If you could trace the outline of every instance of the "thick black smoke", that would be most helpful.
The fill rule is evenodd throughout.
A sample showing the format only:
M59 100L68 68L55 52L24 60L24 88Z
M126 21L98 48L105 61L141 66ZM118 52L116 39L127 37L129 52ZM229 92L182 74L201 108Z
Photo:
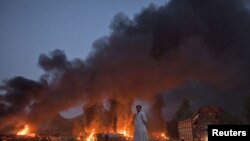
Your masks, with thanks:
M46 83L38 82L21 77L16 77L12 79L11 79L5 83L5 86L2 86L1 89L2 90L6 92L4 95L1 95L0 100L0 122L3 127L5 124L14 123L19 123L19 119L25 118L27 113L30 109L29 109L33 102L39 102L46 97L46 93L48 89L48 85ZM21 124L23 124L22 121Z
M181 99L185 96L192 100L201 100L205 98L208 104L214 102L223 108L228 109L233 105L235 109L240 109L242 104L242 99L249 89L250 75L250 54L250 14L245 1L237 0L173 0L165 5L158 8L152 5L144 9L131 20L124 14L120 13L115 16L111 26L112 33L109 36L101 38L94 42L92 52L86 60L77 59L72 61L68 60L64 52L59 50L54 50L50 55L42 54L39 58L39 64L45 73L38 82L19 77L7 81L3 88L5 94L0 97L0 104L1 120L4 121L10 116L23 115L25 119L33 123L39 123L70 107L85 101L87 107L102 103L103 99L112 99L130 107L135 98L140 99L153 103L158 93L166 93L164 98L173 97L176 99ZM169 102L165 99L162 104L157 103L153 104L152 111L156 110L153 115L162 122L159 112L165 105L167 109ZM27 106L30 112L24 112ZM195 85L189 85L195 83Z

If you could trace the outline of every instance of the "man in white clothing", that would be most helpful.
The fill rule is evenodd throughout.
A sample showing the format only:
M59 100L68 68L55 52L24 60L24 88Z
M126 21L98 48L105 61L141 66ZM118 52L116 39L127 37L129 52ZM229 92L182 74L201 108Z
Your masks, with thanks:
M142 108L142 106L141 105L137 105L136 108L137 112L134 123L134 141L148 141L147 127L148 127L147 119L145 114L142 110L141 112Z

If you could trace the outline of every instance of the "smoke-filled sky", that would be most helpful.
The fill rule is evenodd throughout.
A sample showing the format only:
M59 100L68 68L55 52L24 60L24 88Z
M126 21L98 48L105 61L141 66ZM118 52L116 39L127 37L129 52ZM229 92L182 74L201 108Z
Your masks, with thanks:
M130 0L123 1L111 0L104 1L94 0L28 0L0 0L0 67L1 65L0 74L0 80L7 79L12 77L21 75L33 79L38 79L42 72L37 63L38 58L41 53L46 53L58 48L64 50L69 58L85 58L91 50L92 43L97 39L110 33L109 25L114 15L119 12L123 12L131 18L143 8L147 6L151 3L158 5L163 5L166 0L140 0L138 1Z
M149 116L156 121L162 121L170 118L177 106L184 99L190 99L193 109L208 105L217 105L229 112L242 116L244 96L249 92L250 76L250 22L249 1L243 0L172 0L160 7L149 5L134 16L124 13L116 13L110 21L110 32L105 36L101 36L94 41L91 51L85 59L76 55L77 59L72 59L72 54L67 52L67 48L56 47L56 50L41 52L38 56L38 65L43 72L38 80L26 78L22 76L9 78L1 87L0 104L0 122L11 122L21 118L34 124L39 124L60 112L74 106L83 104L86 111L109 100L118 103L114 109L119 111L123 110L130 114L130 108L138 99L148 104ZM60 26L54 25L45 36L49 35L49 41L56 39L70 50L74 44L68 44L68 37L73 38L71 33L63 40L53 36L55 30L62 34ZM20 60L14 57L7 57L6 60ZM163 125L159 122L154 125ZM99 14L97 18L103 18ZM31 49L26 52L32 53ZM71 21L66 20L64 24ZM16 52L21 53L23 49ZM54 21L53 17L49 21ZM92 18L96 16L87 17Z

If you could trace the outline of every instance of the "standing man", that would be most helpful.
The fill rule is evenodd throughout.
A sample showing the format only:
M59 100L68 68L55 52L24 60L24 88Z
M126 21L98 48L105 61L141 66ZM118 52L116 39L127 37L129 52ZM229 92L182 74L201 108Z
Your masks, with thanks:
M148 127L147 119L145 114L142 110L141 112L142 108L142 106L141 105L137 105L136 107L137 113L135 118L134 127L134 141L148 141L147 127Z

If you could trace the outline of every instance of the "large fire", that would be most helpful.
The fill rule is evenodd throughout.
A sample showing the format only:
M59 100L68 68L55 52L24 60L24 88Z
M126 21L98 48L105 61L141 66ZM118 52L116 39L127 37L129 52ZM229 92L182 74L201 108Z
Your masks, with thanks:
M84 128L85 140L87 141L91 141L95 140L96 137L105 138L120 138L118 137L125 138L132 138L132 132L133 128L132 121L133 119L132 114L118 113L117 114L109 113L108 112L103 110L98 110L102 112L99 112L95 113L95 116L91 123L86 127Z
M29 129L30 130L28 125L26 124L23 129L20 130L17 134L18 135L22 135L20 136L24 135L27 135L29 133Z
M122 140L131 141L133 138L133 114L129 113L128 114L124 112L118 113L109 113L105 111L101 110L96 110L102 112L97 112L93 114L94 118L91 121L87 123L85 118L84 118L82 123L80 122L75 125L71 132L72 132L72 136L77 137L75 138L79 141L86 141L115 140ZM31 132L35 129L31 129L30 125L26 124L21 130L17 132L18 137L19 136L30 137L39 137L40 132L38 130L38 134L37 136L33 133ZM168 140L168 139L164 131L160 132L148 133L149 137L156 140L163 141ZM69 133L70 135L70 130Z
M86 141L94 141L95 135L96 134L101 134L105 136L106 135L110 136L114 135L113 136L117 135L121 137L128 138L126 139L131 138L132 138L132 135L128 128L122 127L119 128L118 126L118 129L116 131L111 128L107 128L101 129L101 127L99 127L95 124L93 125L92 125L91 129L87 129L86 131L88 134L87 138L86 136Z
M103 114L101 109L100 111L102 112L97 113L95 113L95 117L89 125L83 129L84 133L82 135L86 136L82 138L86 141L94 141L99 139L102 140L120 140L116 138L118 138L126 140L133 140L133 114L128 112L114 113L116 114L111 113L111 115L107 115L104 111ZM163 141L168 140L168 136L166 135L165 131L159 131L155 132L149 131L153 133L147 133L150 138Z
M27 136L34 137L35 135L35 133L31 133L31 130L28 124L26 124L25 123L24 128L17 132L17 135L20 136Z
M89 133L91 134L87 137L86 141L92 141L93 139L93 135L95 134L95 130L91 130L93 131Z

